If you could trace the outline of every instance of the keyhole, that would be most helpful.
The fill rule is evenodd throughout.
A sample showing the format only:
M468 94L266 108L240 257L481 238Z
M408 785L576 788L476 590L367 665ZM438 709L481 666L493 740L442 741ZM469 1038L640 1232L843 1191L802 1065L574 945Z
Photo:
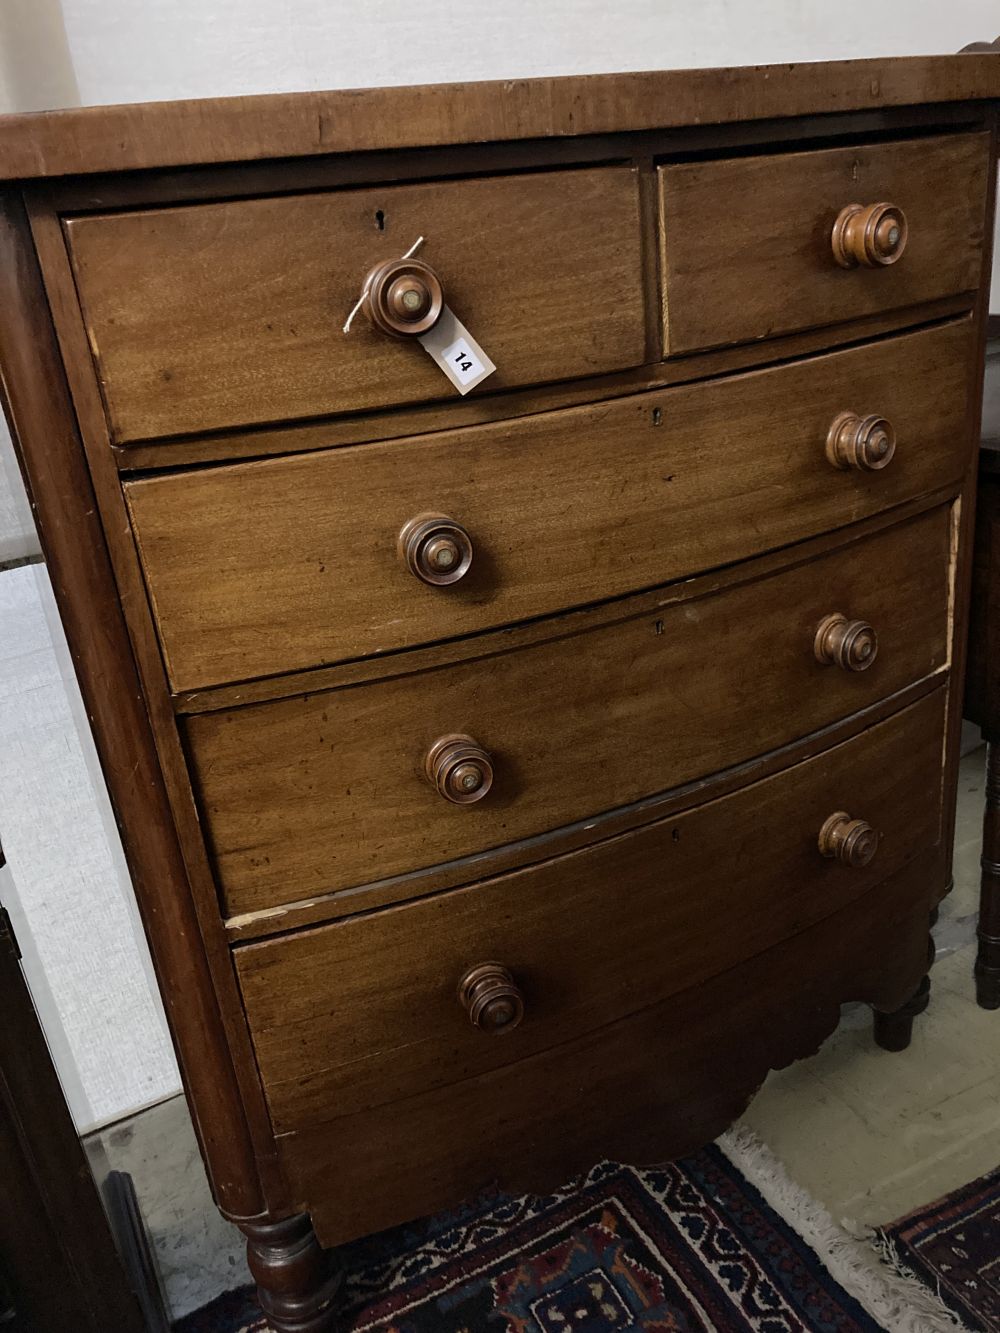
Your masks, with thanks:
M380 231L384 231L385 227L385 212L381 209L377 209L374 214L376 227Z

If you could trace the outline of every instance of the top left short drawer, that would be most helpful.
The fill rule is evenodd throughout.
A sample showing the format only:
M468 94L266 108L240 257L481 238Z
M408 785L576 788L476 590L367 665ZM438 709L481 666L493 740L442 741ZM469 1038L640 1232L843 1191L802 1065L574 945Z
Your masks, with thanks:
M627 166L610 166L351 189L73 217L65 225L82 306L114 437L121 443L454 397L455 391L417 342L385 335L360 316L346 337L341 329L373 265L402 255L423 235L422 257L441 278L445 300L498 366L486 386L497 389L609 372L641 364L647 358L637 173Z

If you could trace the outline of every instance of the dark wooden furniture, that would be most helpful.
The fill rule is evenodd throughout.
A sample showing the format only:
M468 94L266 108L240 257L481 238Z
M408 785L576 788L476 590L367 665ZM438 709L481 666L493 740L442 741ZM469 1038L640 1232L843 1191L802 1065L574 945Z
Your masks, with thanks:
M0 1213L0 1327L7 1333L48 1333L70 1329L84 1333L141 1333L145 1327L137 1298L130 1289L84 1153L65 1102L20 967L20 955L5 908L0 906L0 1097L0 1180L3 1186Z
M927 995L927 920L949 881L981 363L992 235L1000 58L973 56L401 89L98 110L0 120L0 354L8 407L114 800L216 1198L248 1236L250 1264L275 1329L314 1333L335 1323L338 1242L447 1205L486 1183L540 1188L607 1154L646 1162L695 1148L737 1116L768 1070L815 1050L852 997L875 1006L879 1042L899 1049ZM496 371L461 397L422 346L460 319ZM454 341L466 374L472 344Z
M980 727L987 744L987 770L983 836L982 871L978 933L979 943L975 972L977 1001L985 1009L1000 1009L1000 343L989 343L987 351L974 549L964 714ZM992 320L990 334L1000 334Z

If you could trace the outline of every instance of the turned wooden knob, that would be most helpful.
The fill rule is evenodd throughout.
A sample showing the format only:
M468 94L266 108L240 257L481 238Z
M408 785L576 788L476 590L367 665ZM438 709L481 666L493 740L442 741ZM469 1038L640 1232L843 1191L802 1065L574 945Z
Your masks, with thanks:
M881 202L865 206L854 202L842 209L834 224L831 237L833 254L837 264L844 268L852 268L860 266L874 268L893 264L902 256L908 240L908 225L903 211L890 203Z
M398 552L405 565L413 575L429 585L446 586L456 583L467 574L473 559L473 547L470 535L461 524L446 516L437 514L422 514L408 521L400 532L398 540Z
M894 456L896 444L894 428L886 418L876 415L862 416L845 410L836 416L829 429L826 442L826 457L833 466L843 470L877 471L886 467Z
M817 661L824 665L835 665L844 670L858 672L868 669L876 660L878 645L876 632L870 624L861 620L850 620L841 613L832 613L824 618L817 628L814 641L814 651Z
M373 268L365 280L364 310L374 326L382 332L397 337L418 336L427 332L438 322L444 305L442 285L432 268L420 259L388 259Z
M456 734L442 737L431 746L425 761L425 775L441 796L453 803L463 805L472 804L486 796L492 785L494 773L492 761L487 751L468 735Z
M502 1036L516 1028L522 1020L524 1012L524 998L509 969L497 962L484 962L469 968L460 981L458 991L459 1001L465 1009L473 1026L480 1030Z
M819 850L823 856L833 858L845 865L855 868L862 868L870 864L876 853L880 837L867 821L852 818L845 812L840 811L829 816L820 829L818 840Z

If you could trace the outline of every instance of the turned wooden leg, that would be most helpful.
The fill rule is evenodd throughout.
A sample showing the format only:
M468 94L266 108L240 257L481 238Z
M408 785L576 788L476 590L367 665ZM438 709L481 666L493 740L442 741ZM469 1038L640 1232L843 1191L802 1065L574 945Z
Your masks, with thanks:
M925 975L913 996L898 1009L889 1013L876 1010L874 1014L874 1038L878 1046L885 1050L896 1052L904 1050L910 1045L914 1018L928 1008L930 993L930 977Z
M301 1214L283 1220L239 1224L247 1240L248 1265L258 1287L258 1300L275 1333L331 1333L336 1324L336 1302L342 1278L342 1272L333 1254L320 1247L308 1215Z
M978 936L979 941L975 972L977 1003L985 1009L1000 1009L1000 742L990 742L987 748L986 796L984 813Z
M898 1009L892 1012L874 1011L874 1024L873 1033L876 1044L883 1049L892 1052L904 1051L911 1044L914 1019L928 1008L931 989L931 978L926 973L914 994ZM928 970L933 964L936 949L933 938L928 936ZM936 920L936 909L931 915L931 925Z

